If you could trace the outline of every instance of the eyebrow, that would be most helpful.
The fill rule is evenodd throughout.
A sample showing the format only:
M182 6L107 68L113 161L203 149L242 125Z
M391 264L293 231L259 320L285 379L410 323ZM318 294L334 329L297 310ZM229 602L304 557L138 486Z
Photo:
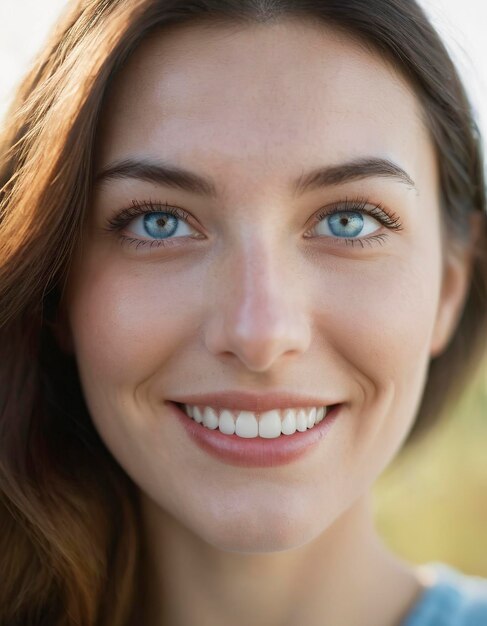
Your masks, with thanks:
M164 162L148 160L127 159L114 162L102 169L95 179L97 186L109 180L126 179L135 179L168 187L175 188L213 198L217 197L217 187L213 180L202 176L186 169ZM404 184L411 188L415 189L415 183L405 170L391 160L381 158L367 157L339 164L316 168L307 173L301 174L292 186L294 193L299 195L309 191L324 187L340 185L351 181L378 177L392 179Z

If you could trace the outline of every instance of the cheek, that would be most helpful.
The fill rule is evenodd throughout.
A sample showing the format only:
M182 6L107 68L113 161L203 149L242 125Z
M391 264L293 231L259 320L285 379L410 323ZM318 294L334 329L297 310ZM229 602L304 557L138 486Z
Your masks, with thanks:
M131 396L136 388L164 367L171 366L171 357L176 353L181 342L187 341L198 324L198 317L202 315L198 308L198 287L201 283L190 272L182 282L180 273L172 272L154 264L137 269L134 264L123 263L107 260L102 263L86 263L82 270L73 276L73 284L69 307L69 321L82 382L87 396L98 393L106 395Z
M360 272L355 280L343 280L334 289L335 298L324 305L324 309L333 320L330 324L336 331L334 337L342 357L360 371L373 376L374 371L380 374L378 381L388 372L391 379L428 352L429 342L434 325L439 287L439 278L431 268L412 267L409 263L395 259L391 264L383 263L369 270Z
M314 285L316 296L315 315L318 326L316 334L322 354L329 356L322 362L332 368L329 375L334 379L336 371L341 373L340 382L351 391L356 410L352 436L355 441L354 450L365 450L364 443L372 444L379 434L383 441L398 442L401 434L411 424L417 409L425 382L441 284L441 256L439 246L425 242L424 247L417 246L406 254L396 254L369 261L341 260L335 271L321 272Z
M342 260L328 267L319 268L313 287L316 297L316 316L320 320L322 337L340 345L343 357L362 356L366 350L366 362L377 362L385 357L388 363L394 363L398 356L397 351L414 354L425 347L425 342L431 332L434 323L440 285L440 255L433 255L425 262L418 256L416 260L410 256L396 255L370 261Z

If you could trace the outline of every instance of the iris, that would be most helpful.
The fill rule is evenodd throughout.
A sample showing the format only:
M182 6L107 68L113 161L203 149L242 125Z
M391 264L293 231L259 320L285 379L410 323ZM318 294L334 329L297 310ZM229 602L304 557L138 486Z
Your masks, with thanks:
M364 225L364 218L362 214L357 212L337 212L329 217L329 228L333 235L339 237L355 237L359 235L363 229Z
M177 229L179 220L177 217L164 212L153 212L145 215L143 221L146 232L152 237L161 239L173 235Z

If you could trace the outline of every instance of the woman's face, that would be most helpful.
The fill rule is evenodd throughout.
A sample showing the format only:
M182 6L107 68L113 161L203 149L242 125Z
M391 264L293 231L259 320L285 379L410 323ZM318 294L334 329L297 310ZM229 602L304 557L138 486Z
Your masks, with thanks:
M430 357L442 350L454 327L465 285L463 268L445 263L441 240L437 165L415 94L392 68L359 45L328 30L293 20L238 29L188 27L152 36L142 44L113 84L99 130L97 164L99 174L82 242L73 267L66 301L72 343L91 417L108 449L146 497L204 540L227 551L280 551L306 543L326 529L366 491L399 449L413 422L422 393ZM199 394L229 391L256 393L289 392L320 399L324 405L339 405L333 426L321 440L293 462L264 467L228 463L197 446L168 402ZM172 185L157 166L180 167L210 181L204 185ZM152 163L152 169L125 166L110 174L106 171L126 161ZM169 206L183 210L179 217L163 213ZM153 215L135 215L141 208Z

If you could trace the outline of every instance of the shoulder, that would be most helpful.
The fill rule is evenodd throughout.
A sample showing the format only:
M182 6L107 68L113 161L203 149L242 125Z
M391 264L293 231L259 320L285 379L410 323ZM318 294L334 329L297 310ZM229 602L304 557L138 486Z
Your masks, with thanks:
M457 581L459 580L461 598L461 602L459 610L459 616L462 626L487 626L487 579L473 576L468 576L458 573Z
M487 626L487 579L481 577L468 575L444 563L434 562L422 566L423 572L428 572L431 578L430 584L425 590L408 616L401 626Z

